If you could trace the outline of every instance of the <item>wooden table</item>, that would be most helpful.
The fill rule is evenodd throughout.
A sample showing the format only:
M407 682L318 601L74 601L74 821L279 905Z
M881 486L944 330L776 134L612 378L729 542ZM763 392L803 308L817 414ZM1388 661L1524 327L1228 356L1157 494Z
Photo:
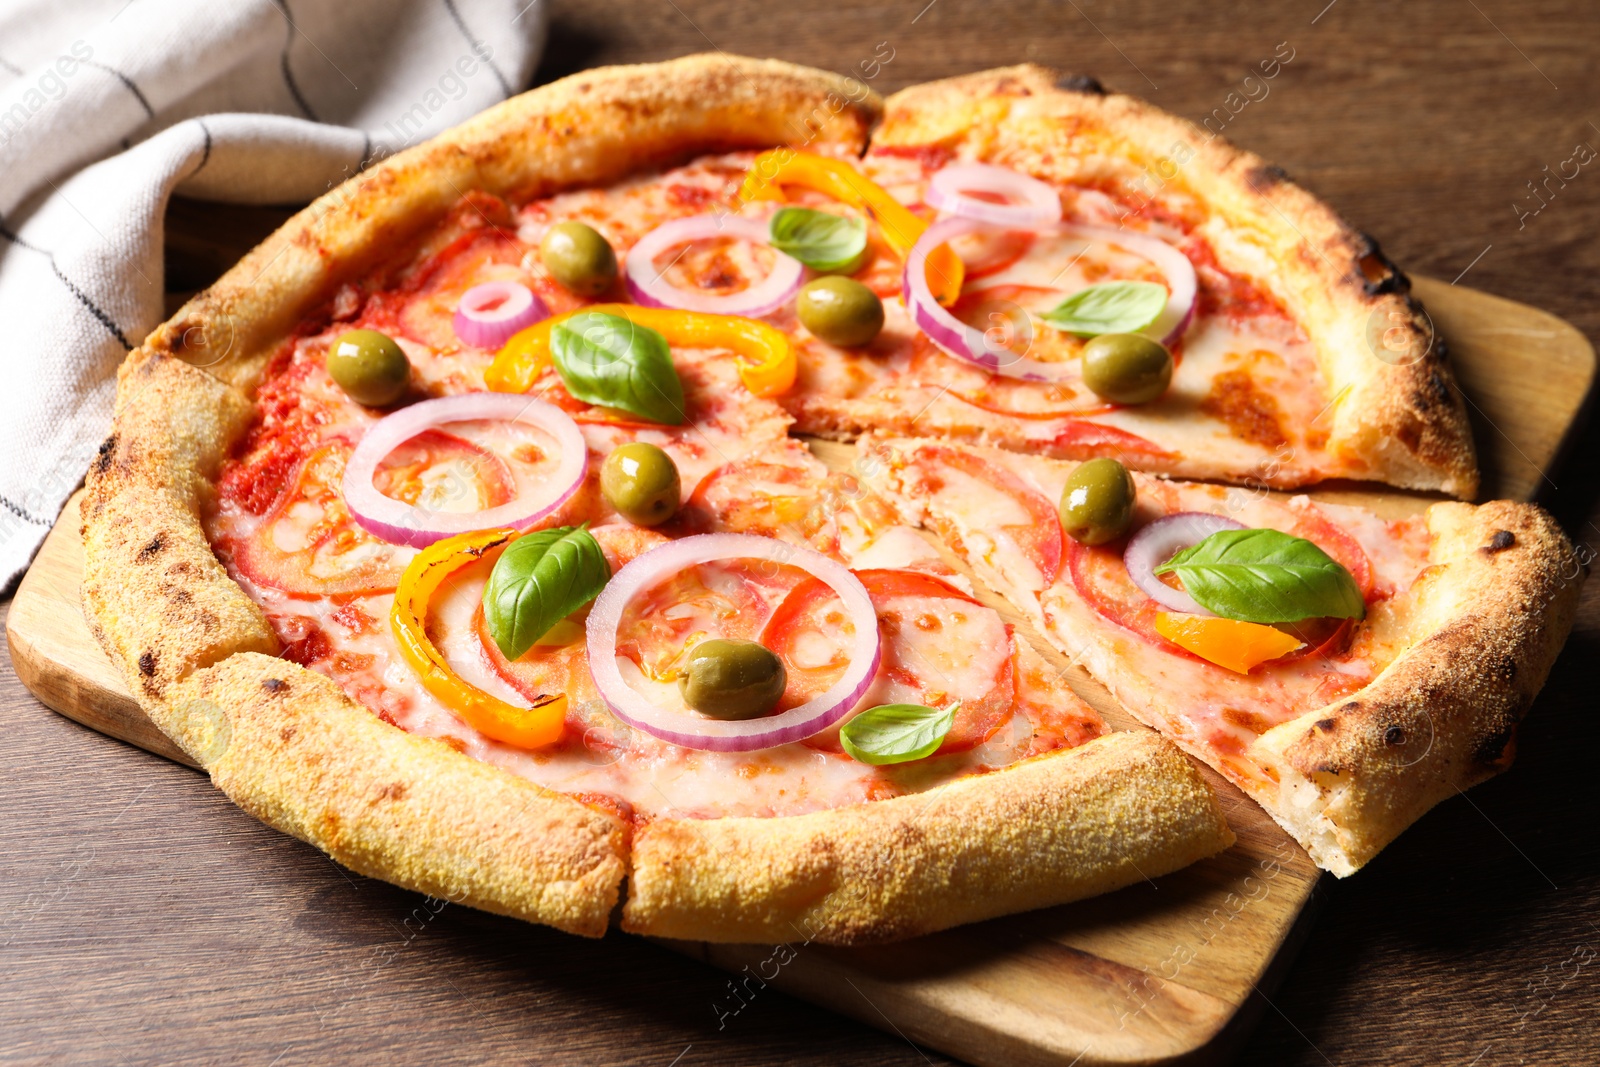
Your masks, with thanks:
M719 1031L713 1008L727 977L630 937L592 943L449 906L434 914L413 895L346 873L315 851L256 824L191 771L76 726L39 706L0 663L0 1059L24 1062L140 1063L551 1062L654 1064L940 1063L938 1054L768 991ZM969 0L823 5L557 0L542 81L596 63L656 59L714 47L846 70L893 49L873 84L882 89L1026 58L1094 75L1195 120L1226 116L1226 135L1276 161L1381 241L1403 266L1545 307L1600 337L1600 177L1588 167L1538 202L1529 190L1586 141L1600 149L1600 23L1584 3L1451 0L1218 5L1189 2L981 4ZM1526 727L1515 771L1438 808L1354 880L1327 884L1322 912L1240 1064L1493 1064L1594 1062L1600 1039L1600 818L1591 754L1600 748L1593 665L1600 648L1600 582L1590 583L1571 642ZM287 213L177 202L169 213L168 289L202 287ZM1599 428L1580 435L1567 462L1547 472L1544 499L1580 542L1600 548ZM1264 58L1294 56L1241 110L1242 79Z

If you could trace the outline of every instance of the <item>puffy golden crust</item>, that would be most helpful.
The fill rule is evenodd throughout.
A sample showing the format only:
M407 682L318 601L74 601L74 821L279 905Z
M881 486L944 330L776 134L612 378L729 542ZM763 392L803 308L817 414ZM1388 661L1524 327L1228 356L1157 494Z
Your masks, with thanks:
M1354 230L1321 201L1291 182L1281 170L1194 125L1129 96L1104 93L1089 79L1066 79L1042 67L1023 64L904 89L887 100L884 125L873 136L873 146L940 144L968 157L1000 163L1058 182L1111 184L1138 198L1183 195L1195 197L1209 216L1198 227L1224 267L1249 277L1281 300L1312 340L1334 399L1329 449L1351 468L1351 476L1472 498L1478 487L1476 459L1463 401L1429 318L1409 293L1410 283L1367 236Z
M704 54L658 64L597 68L509 99L440 136L374 165L312 203L160 327L144 343L151 350L178 355L246 388L253 384L267 350L301 319L329 298L338 284L360 274L435 222L470 189L521 201L579 185L602 184L707 151L786 144L861 148L880 111L879 99L858 81L778 61Z
M1234 843L1217 799L1191 763L1165 740L1144 731L1109 734L1076 748L1027 761L984 776L963 779L921 794L782 819L657 820L637 830L634 842L632 882L622 921L623 929L653 936L708 941L869 943L915 936L982 919L1082 899L1186 866Z
M1513 759L1516 728L1544 681L1571 628L1584 572L1569 541L1549 515L1532 505L1499 501L1476 507L1442 503L1429 509L1430 564L1397 614L1408 647L1372 684L1345 701L1273 728L1252 746L1249 754L1280 778L1280 790L1259 799L1323 867L1341 876L1351 874L1436 803L1507 768Z
M155 722L209 771L216 786L254 817L319 848L352 870L441 898L591 936L604 934L626 870L627 823L460 753L442 742L412 736L385 724L348 698L332 680L268 656L244 652L196 673L154 712Z
M160 702L171 685L239 650L275 653L279 646L261 611L229 577L215 557L199 522L200 509L214 492L212 481L231 441L245 427L253 406L239 391L178 360L139 349L121 367L113 433L104 441L88 473L82 506L85 567L82 594L89 624L147 710Z

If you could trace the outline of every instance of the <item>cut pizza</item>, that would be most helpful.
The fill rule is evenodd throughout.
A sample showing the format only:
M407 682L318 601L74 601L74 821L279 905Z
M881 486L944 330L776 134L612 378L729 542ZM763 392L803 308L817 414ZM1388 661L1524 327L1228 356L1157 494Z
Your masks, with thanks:
M439 139L382 162L309 208L148 338L121 369L114 427L87 478L84 599L92 627L148 713L241 806L362 873L589 936L609 926L687 939L859 942L902 937L1106 891L1222 851L1233 838L1200 771L1156 732L1112 732L1071 689L1056 651L1035 649L916 526L940 535L1068 656L1082 656L1133 712L1240 783L1332 870L1353 870L1445 792L1493 773L1566 631L1576 583L1555 580L1571 551L1543 513L1521 505L1438 505L1426 525L1268 495L1263 488L1351 477L1471 496L1478 477L1459 395L1431 326L1376 248L1260 161L1216 142L1199 145L1154 189L1136 179L1199 132L1144 105L1028 66L934 84L880 102L849 80L778 63L716 56L589 72L511 100ZM794 433L846 436L911 431L937 440L868 438L854 474L831 472ZM1312 591L1297 602L1270 573L1240 609L1226 550L1289 570ZM1165 481L1127 469L1237 481L1242 490ZM1139 568L1121 547L1135 521ZM1057 510L1069 478L1083 499Z
M1060 651L1080 662L1134 714L1222 773L1265 808L1325 868L1343 876L1359 868L1434 804L1510 765L1517 725L1570 630L1582 573L1570 544L1548 515L1532 505L1441 503L1392 522L1360 508L1234 487L1172 481L1126 471L1112 459L1075 463L940 441L868 436L856 466L905 521L935 529L983 579L1024 612Z

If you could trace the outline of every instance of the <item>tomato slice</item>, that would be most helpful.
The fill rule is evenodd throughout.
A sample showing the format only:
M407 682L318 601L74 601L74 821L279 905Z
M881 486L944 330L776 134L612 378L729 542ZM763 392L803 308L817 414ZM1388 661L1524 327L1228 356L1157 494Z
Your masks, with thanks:
M729 463L708 472L691 494L682 512L684 524L694 530L738 532L771 537L799 537L820 551L829 552L837 548L837 532L831 521L836 509L829 504L826 485L819 490L819 479L811 469L796 465L743 460Z
M1134 584L1123 561L1121 541L1108 546L1086 546L1069 539L1067 551L1069 572L1078 594L1099 615L1176 655L1196 657L1166 640L1156 629L1155 616L1162 608ZM1309 503L1303 509L1296 507L1296 519L1288 533L1310 540L1351 571L1365 600L1373 597L1373 573L1369 559L1358 542ZM1315 657L1332 657L1342 654L1349 646L1355 628L1353 619L1308 619L1278 627L1303 642L1302 647L1263 665L1280 665Z
M516 492L511 471L502 458L463 438L437 429L429 429L402 443L381 462L374 475L374 485L382 494L414 506L421 505L437 510L473 511L496 507L511 501Z
M964 278L967 282L999 273L1022 259L1032 248L1037 238L1032 232L1020 230L978 232L960 238L959 249L965 269ZM960 318L960 312L954 309L971 294L964 294L951 309Z
M922 471L922 489L931 495L946 490L949 481L940 468L954 472L985 490L998 491L1015 502L1026 519L1021 522L994 522L1041 572L1043 587L1048 587L1061 571L1063 539L1056 506L1010 471L986 459L967 452L936 446L920 448L918 470ZM967 487L957 484L951 487L954 493L963 493Z
M1078 459L1105 457L1127 459L1130 455L1149 461L1175 459L1176 454L1143 437L1115 427L1086 421L1072 421L1055 436L1051 454Z
M351 447L339 438L322 445L306 455L254 533L237 550L234 561L250 580L298 598L370 596L394 591L411 551L378 539L356 524L345 503L341 483ZM383 494L408 503L467 512L497 506L511 500L515 492L511 471L503 460L466 439L437 430L427 430L400 445L380 465L373 482Z
M569 703L568 728L559 746L576 739L593 748L597 736L584 736L592 725L581 722L580 689L586 695L592 694L586 664L586 644L581 638L566 646L536 644L514 662L506 659L489 633L481 603L475 609L472 625L490 665L498 676L530 701L551 693L564 692L575 698ZM667 538L655 531L629 525L617 524L596 527L591 531L601 546L614 573L643 553L666 542ZM577 619L586 618L586 609Z
M377 539L355 523L347 508L339 485L352 447L340 439L322 445L304 457L288 486L253 533L235 551L234 562L250 581L301 598L370 596L394 591L412 551Z
M892 569L868 569L856 572L876 607L885 647L885 673L906 700L925 703L935 698L948 703L951 679L941 667L917 651L915 639L903 629L907 627L928 635L948 624L961 625L975 612L994 614L991 609L936 576L916 571ZM802 704L832 687L848 666L843 643L850 634L841 601L827 584L809 577L794 588L776 610L761 633L761 641L785 662L789 683L779 707L787 709ZM963 698L955 723L938 752L944 754L969 750L990 738L1013 714L1015 693L1015 655L1009 628L996 618L984 620L993 627L1003 627L1008 649L998 660L991 685L977 698ZM827 730L802 743L820 751L843 752L836 730ZM929 601L942 602L934 611Z
M1356 539L1332 521L1310 501L1293 509L1297 515L1295 525L1287 532L1312 542L1351 572L1365 600L1372 601L1374 594L1375 578L1369 557Z
M757 640L764 620L806 575L801 569L783 564L775 568L760 561L724 560L690 567L633 598L618 624L617 653L635 661L647 677L674 682L683 664L685 652L704 637Z
M1067 546L1067 566L1076 591L1091 608L1104 618L1176 654L1191 655L1167 641L1155 630L1155 617L1161 606L1134 584L1123 561L1122 550L1124 542L1118 541L1109 546L1091 546L1069 539Z

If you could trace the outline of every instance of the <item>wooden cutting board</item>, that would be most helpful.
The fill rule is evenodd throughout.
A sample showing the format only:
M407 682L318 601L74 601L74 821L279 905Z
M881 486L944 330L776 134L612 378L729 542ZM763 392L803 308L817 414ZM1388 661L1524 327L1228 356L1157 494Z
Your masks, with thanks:
M1240 793L1208 770L1240 842L1228 852L1161 879L1078 904L977 924L908 942L855 949L796 944L780 947L673 943L671 947L731 972L717 1014L730 1021L769 985L978 1064L1117 1065L1219 1062L1226 1059L1261 1010L1305 928L1319 872L1296 844ZM1595 370L1594 350L1575 328L1541 311L1478 292L1418 278L1416 288L1450 346L1472 412L1484 475L1484 497L1534 498L1586 401ZM67 506L16 594L7 628L16 674L45 704L83 724L182 763L190 761L146 719L85 625L80 598L82 557L76 496ZM1310 494L1318 498L1363 504L1391 517L1417 512L1432 500L1424 495L1332 485ZM1119 728L1139 728L1102 688L1075 667L1067 675L1074 688ZM849 463L846 446L815 442L819 455L835 467ZM1044 651L1049 646L997 599L987 597Z

